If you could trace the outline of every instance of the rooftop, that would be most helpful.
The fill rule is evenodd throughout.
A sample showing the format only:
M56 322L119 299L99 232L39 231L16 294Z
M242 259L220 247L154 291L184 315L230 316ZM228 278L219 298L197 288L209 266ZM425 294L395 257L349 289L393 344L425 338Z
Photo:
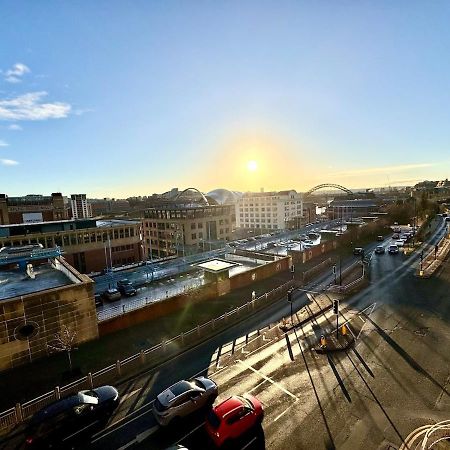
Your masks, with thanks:
M213 259L202 263L196 264L194 265L208 272L213 273L217 273L225 271L241 264L237 263L233 263L225 260L219 259Z
M62 271L56 269L51 265L47 263L39 265L33 266L33 270L35 278L31 279L25 270L17 269L0 269L0 301L11 298L63 286L69 285L73 283Z

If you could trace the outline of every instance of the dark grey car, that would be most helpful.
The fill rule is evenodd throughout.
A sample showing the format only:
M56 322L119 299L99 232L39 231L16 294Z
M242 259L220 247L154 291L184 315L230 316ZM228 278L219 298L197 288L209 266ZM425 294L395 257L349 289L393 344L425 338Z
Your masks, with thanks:
M180 381L171 386L157 396L153 406L153 413L159 424L163 426L167 425L175 419L179 419L200 409L208 405L212 405L218 394L218 389L216 383L208 378L202 376L187 380Z

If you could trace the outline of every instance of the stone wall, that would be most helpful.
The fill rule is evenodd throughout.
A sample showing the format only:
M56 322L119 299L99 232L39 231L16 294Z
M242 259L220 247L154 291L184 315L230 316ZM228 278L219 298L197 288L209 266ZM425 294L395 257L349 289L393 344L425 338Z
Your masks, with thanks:
M18 366L49 355L50 351L48 344L55 340L55 335L64 325L76 333L74 345L98 338L98 331L94 295L93 282L89 277L80 274L68 265L61 257L60 264L71 270L73 275L78 279L77 283L24 295L6 300L0 301L0 370L4 370Z

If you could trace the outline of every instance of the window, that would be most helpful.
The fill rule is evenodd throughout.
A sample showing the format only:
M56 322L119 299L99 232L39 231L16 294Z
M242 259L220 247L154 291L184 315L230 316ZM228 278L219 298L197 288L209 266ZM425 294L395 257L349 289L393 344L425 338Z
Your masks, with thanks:
M198 223L198 229L202 229L203 227L203 223Z
M196 228L196 224L195 223L191 223L191 230L197 229Z
M196 233L192 233L194 234L191 234L191 239L194 240L196 239Z

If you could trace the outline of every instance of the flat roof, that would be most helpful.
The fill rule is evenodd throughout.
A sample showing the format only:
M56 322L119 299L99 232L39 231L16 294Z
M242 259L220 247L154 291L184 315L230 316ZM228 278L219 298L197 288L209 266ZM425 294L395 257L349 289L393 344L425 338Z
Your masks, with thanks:
M225 260L219 259L213 259L211 260L196 264L194 264L194 266L201 268L208 272L215 273L223 272L224 271L228 270L233 267L241 265L240 263L233 263Z
M49 263L38 265L33 266L35 278L31 279L24 270L17 269L4 269L0 270L0 301L3 300L33 293L58 287L74 284L63 272L54 268Z

